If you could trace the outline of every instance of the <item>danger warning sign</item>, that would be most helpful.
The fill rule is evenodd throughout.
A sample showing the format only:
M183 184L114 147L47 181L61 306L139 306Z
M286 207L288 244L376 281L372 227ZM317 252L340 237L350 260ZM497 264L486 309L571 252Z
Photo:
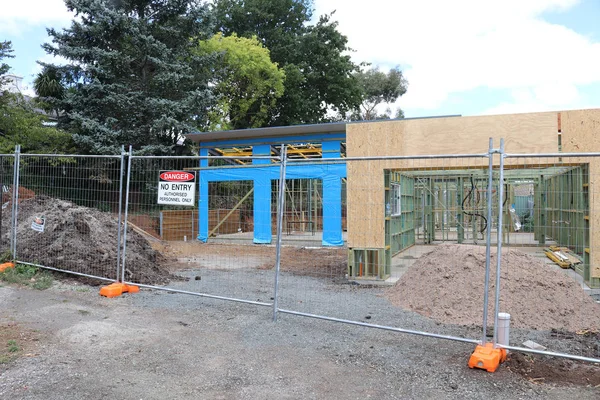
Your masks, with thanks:
M158 191L158 199L157 204L168 205L194 206L195 193L196 187L196 173L187 171L160 171Z

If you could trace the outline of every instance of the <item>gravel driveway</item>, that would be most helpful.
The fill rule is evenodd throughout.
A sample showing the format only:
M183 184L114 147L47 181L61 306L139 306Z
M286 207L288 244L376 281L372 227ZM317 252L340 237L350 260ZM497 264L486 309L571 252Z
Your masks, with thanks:
M96 288L72 282L58 282L45 291L9 286L0 287L0 326L12 325L19 332L18 342L23 348L20 359L7 364L0 364L0 398L23 399L317 399L562 399L566 398L597 399L600 395L599 388L545 384L525 379L504 365L494 374L467 368L467 360L473 349L472 345L408 335L280 314L278 323L271 322L272 309L268 308L145 289L137 294L111 299L99 297ZM443 329L429 319L401 310L384 312L396 314L381 315L377 303L386 301L375 290L354 290L352 296L364 296L364 309L354 310L355 315L371 315L373 322L397 318L421 328ZM476 337L476 329L457 327L443 332ZM287 277L282 284L292 286L294 277ZM282 294L282 303L297 304ZM192 282L176 282L183 289ZM323 282L322 287L331 289L331 282ZM314 280L315 290L320 290L319 282ZM345 285L336 290L350 291Z

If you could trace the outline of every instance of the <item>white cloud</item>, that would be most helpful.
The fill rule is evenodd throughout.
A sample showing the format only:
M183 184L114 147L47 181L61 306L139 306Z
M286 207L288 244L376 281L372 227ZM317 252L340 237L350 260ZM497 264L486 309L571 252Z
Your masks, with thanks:
M63 0L5 0L0 7L0 34L21 35L25 33L29 28L37 26L56 26L56 24L61 24L61 26L67 26L74 14L68 11Z
M401 65L409 84L409 91L397 102L402 108L434 110L442 106L451 95L482 87L512 91L514 108L528 107L545 109L572 104L579 100L578 86L600 81L600 44L563 26L544 21L541 17L543 12L568 10L580 0L419 0L371 0L367 3L343 0L316 0L316 13L321 14L337 10L333 18L339 22L339 30L348 36L350 46L357 51L352 55L356 62L365 61L388 67Z

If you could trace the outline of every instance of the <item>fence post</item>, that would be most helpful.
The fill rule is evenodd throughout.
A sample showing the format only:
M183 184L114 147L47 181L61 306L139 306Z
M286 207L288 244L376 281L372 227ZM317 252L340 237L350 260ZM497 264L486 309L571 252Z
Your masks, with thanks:
M493 181L493 157L494 153L493 144L493 139L489 137L489 147L488 156L489 158L488 173L487 204L487 218L488 224L486 232L486 251L485 270L484 293L483 318L482 340L481 341L483 346L485 346L487 339L487 326L488 314L489 292L489 282L491 258L491 241L492 217L492 203Z
M13 177L13 191L12 196L11 219L11 250L12 258L15 262L17 257L16 251L17 243L17 224L18 202L19 175L20 161L20 156L21 146L17 144L15 148L15 153Z
M505 156L504 147L504 139L500 139L500 157L498 191L498 216L497 239L497 256L496 277L494 319L493 344L494 348L497 347L498 322L500 291L500 280L502 248L503 208L504 186L504 160Z
M115 283L119 281L120 272L121 250L121 241L122 219L122 205L123 183L123 178L125 158L125 147L121 145L120 171L119 178L119 188L118 223L117 251L117 261L116 270Z
M279 279L281 255L282 232L284 205L285 207L285 181L286 173L287 147L282 143L280 154L281 159L280 164L280 172L277 215L277 231L276 252L275 275L273 305L273 321L277 322L278 304L278 297Z
M124 216L123 239L123 249L121 267L121 271L120 282L124 282L125 280L126 251L127 239L128 213L129 200L130 184L131 176L132 154L132 147L130 144L128 155L127 181L126 188L126 192L125 209Z

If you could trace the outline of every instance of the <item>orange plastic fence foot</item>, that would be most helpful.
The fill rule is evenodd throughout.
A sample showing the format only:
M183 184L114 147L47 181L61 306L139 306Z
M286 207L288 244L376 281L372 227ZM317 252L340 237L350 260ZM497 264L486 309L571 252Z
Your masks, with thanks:
M488 372L495 372L500 364L506 360L506 350L501 348L494 348L493 343L487 343L484 345L478 345L469 360L468 364L470 368L475 368L484 369Z
M0 264L0 273L5 271L6 270L10 268L14 268L15 264L12 262L8 262Z
M124 293L135 293L139 292L139 287L137 286L124 284L119 282L116 282L109 285L101 287L99 295L111 298L120 296Z

